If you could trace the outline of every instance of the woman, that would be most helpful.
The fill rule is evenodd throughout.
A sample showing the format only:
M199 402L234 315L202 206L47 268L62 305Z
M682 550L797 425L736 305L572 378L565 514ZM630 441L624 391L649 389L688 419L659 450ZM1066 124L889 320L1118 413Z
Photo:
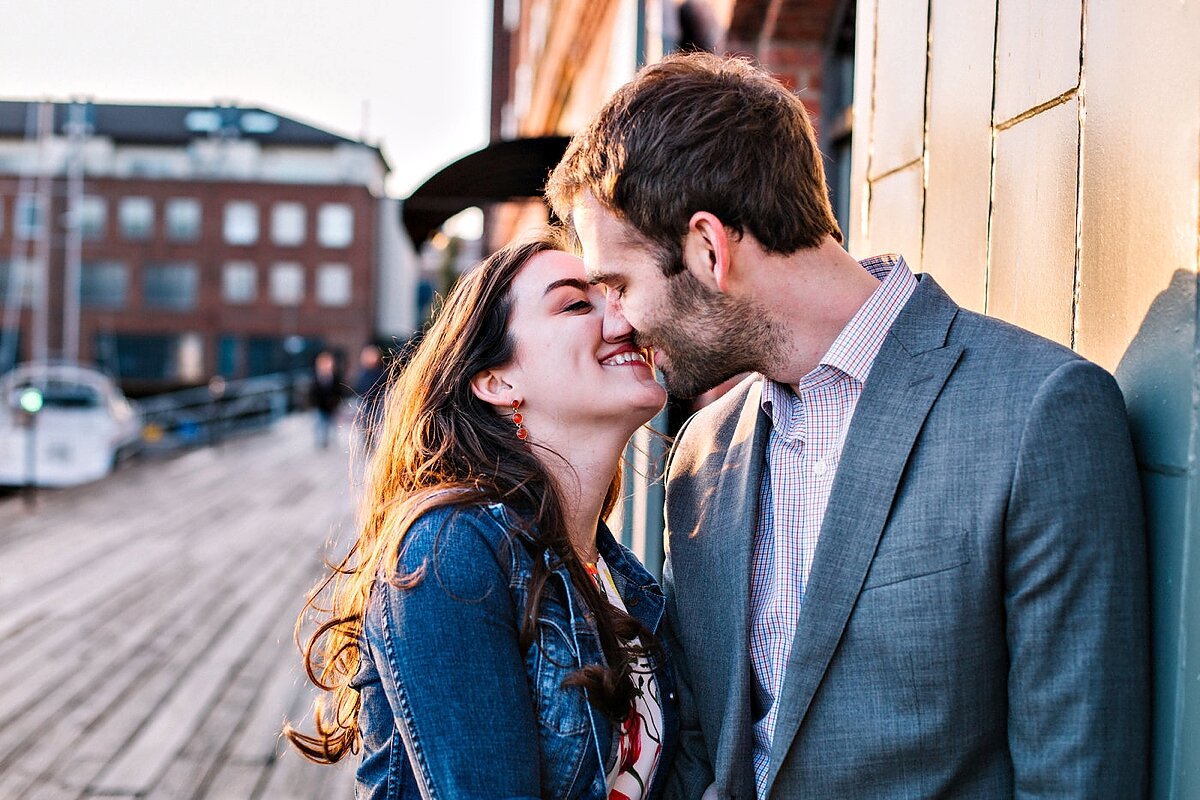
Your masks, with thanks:
M647 359L629 340L604 339L604 293L586 282L580 259L559 250L550 233L497 252L460 281L385 401L383 429L371 466L359 538L347 561L325 583L330 613L305 648L309 676L327 692L317 704L315 735L285 731L304 756L331 764L362 745L357 794L369 798L458 797L650 798L661 794L677 724L672 678L660 645L664 598L648 572L611 535L602 521L619 497L618 460L631 434L661 408L666 398Z

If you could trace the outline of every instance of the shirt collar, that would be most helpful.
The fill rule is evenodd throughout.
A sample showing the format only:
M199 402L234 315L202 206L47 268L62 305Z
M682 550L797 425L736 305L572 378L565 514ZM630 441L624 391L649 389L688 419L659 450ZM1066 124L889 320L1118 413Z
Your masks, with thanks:
M917 280L901 255L894 254L872 256L858 263L881 283L839 333L816 368L802 378L799 384L802 388L828 379L831 368L861 383L865 383L873 363L892 325L917 286ZM768 379L764 381L761 405L777 424L776 409L786 414L794 394L791 387Z
M872 365L893 323L917 286L917 281L901 255L889 254L866 259L859 263L881 283L837 336L820 363L838 369L862 383L866 382Z

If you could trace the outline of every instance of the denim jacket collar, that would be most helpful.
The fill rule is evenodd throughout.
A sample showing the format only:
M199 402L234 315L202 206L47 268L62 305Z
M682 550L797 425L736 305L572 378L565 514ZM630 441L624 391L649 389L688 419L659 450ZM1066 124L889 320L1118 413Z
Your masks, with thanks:
M608 566L620 595L629 613L650 631L658 633L665 608L665 598L652 576L630 552L616 541L606 524L602 520L599 524L597 539L598 550Z
M626 606L628 613L649 630L658 634L665 609L665 599L655 579L629 550L618 543L605 522L600 519L597 532L597 550L608 566L619 594ZM532 534L525 526L514 524L513 513L507 506L497 503L489 506L491 512L517 532L518 536L528 542L533 542ZM567 586L571 584L564 566L555 563L554 555L548 550L541 554L545 564L552 571L559 574Z

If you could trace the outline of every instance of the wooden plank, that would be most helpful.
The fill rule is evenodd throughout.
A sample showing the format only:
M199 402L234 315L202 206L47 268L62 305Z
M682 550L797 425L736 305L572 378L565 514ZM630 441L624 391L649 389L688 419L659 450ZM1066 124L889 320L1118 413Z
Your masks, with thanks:
M255 709L271 703L274 698L267 685L279 669L297 661L293 648L284 647L284 640L290 640L291 613L267 615L269 631L256 646L246 662L230 679L196 736L187 741L183 758L174 760L162 778L147 796L147 800L167 800L179 797L208 797L212 794L248 798L262 778L278 741L285 705L276 706L273 713L255 713ZM315 580L315 562L295 573L295 581L281 576L278 594L283 608L295 608L308 585ZM267 758L249 763L244 762L237 751L239 742L246 751L267 752ZM231 767L236 769L234 780L239 789L231 795L231 780L225 773Z
M262 639L264 621L255 611L266 605L263 601L270 599L269 611L280 612L278 598L260 598L255 596L253 601L242 606L231 627L222 627L215 647L207 649L166 701L118 759L93 782L91 789L94 793L109 794L127 791L138 795L147 791L207 712L231 671L249 648ZM262 580L257 583L255 594L270 591L275 582ZM290 590L291 582L279 582Z
M295 798L350 796L354 765L331 770L304 763L292 766L277 736L285 705L312 697L305 683L297 680L300 657L291 643L291 625L320 569L316 553L353 531L349 471L344 453L312 453L307 420L288 420L271 433L179 459L122 470L102 484L45 494L35 515L17 509L17 497L0 501L0 708L26 707L34 703L43 722L28 729L0 728L0 798L57 800L104 796L140 798L270 797L271 776Z

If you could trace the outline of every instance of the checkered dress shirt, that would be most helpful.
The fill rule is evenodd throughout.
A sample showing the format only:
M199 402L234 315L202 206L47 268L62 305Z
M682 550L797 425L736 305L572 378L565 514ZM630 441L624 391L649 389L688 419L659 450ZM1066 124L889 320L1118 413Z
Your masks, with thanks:
M902 257L891 255L869 258L860 264L882 283L839 334L817 367L803 377L795 388L765 379L761 405L772 421L759 500L759 522L755 534L752 565L750 649L754 680L753 764L757 791L762 796L778 712L775 701L781 689L823 518L851 418L874 361L891 326L918 284Z

